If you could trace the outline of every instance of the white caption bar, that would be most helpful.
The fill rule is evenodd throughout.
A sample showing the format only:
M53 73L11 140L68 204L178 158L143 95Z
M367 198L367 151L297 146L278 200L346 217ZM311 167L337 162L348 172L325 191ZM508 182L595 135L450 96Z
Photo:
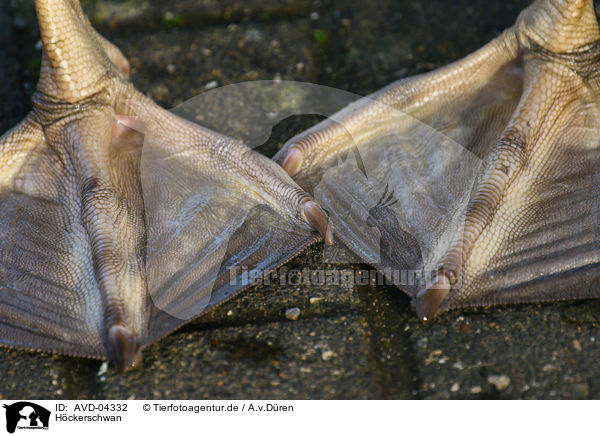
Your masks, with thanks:
M237 432L244 435L285 435L340 434L344 435L387 434L413 435L444 434L479 435L533 434L556 435L597 433L597 413L600 405L598 401L554 401L550 402L484 401L258 401L251 400L213 401L165 401L161 400L87 401L0 400L0 434L41 435L34 430L43 430L42 435L101 435L138 434L148 435L227 434Z

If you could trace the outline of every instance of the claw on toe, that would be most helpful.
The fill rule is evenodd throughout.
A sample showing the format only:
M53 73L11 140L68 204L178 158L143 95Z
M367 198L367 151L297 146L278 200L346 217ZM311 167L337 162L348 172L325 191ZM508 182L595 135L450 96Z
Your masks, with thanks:
M131 117L116 116L116 121L113 125L112 138L112 144L116 146L121 150L139 150L143 146L144 140L144 136L143 131L146 129L143 123L135 118Z
M441 304L450 291L451 285L449 279L445 274L441 273L432 286L421 292L417 295L416 302L416 311L419 318L423 321L431 320L436 314Z
M120 372L124 372L140 363L141 355L136 339L129 329L119 324L115 324L109 328L107 335L107 349L110 360L117 368Z
M305 217L309 222L321 235L327 245L333 245L333 232L331 224L327 216L320 206L315 201L309 200L304 203L303 209Z
M302 164L303 158L303 153L297 148L292 147L292 148L283 161L282 166L287 173L292 177L297 173L300 168Z
M144 134L146 129L146 126L139 118L130 116L118 115L114 115L117 122L117 126L121 128L127 128L138 132Z

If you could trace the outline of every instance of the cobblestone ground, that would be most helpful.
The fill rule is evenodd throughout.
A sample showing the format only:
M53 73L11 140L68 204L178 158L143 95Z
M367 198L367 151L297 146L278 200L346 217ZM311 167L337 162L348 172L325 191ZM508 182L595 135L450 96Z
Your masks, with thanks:
M345 288L277 284L255 287L145 350L145 366L123 375L101 366L99 361L0 349L0 398L187 398L442 398L600 398L599 362L600 358L600 305L593 301L452 311L425 325L418 322L405 296L396 288L368 285ZM275 0L259 1L176 0L157 2L138 0L85 0L84 6L95 26L122 49L131 62L134 84L165 107L172 107L209 88L243 81L280 78L328 85L365 95L396 79L439 67L476 49L512 24L526 2L470 0L444 1ZM40 53L32 1L0 2L0 78L0 127L3 132L25 114L36 79ZM317 121L316 116L288 118L274 129L271 140L261 150L271 156L286 139ZM322 246L316 246L294 260L287 268L334 268L322 262ZM299 319L291 320L284 314L291 308L300 308ZM349 268L366 268L350 263ZM347 255L340 247L339 256Z

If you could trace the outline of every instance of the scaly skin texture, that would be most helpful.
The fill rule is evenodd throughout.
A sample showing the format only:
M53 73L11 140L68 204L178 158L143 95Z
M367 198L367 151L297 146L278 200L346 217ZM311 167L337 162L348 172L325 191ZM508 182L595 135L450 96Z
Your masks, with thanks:
M310 189L347 149L367 143L372 150L378 145L378 138L399 130L398 113L405 113L441 131L483 160L482 173L463 187L469 198L461 227L452 227L450 246L417 267L438 271L436 282L417 290L408 290L420 318L426 320L445 310L457 307L599 296L597 270L599 260L595 234L597 150L599 143L599 83L600 35L592 0L538 0L520 14L516 24L490 43L463 59L431 73L399 81L378 92L365 101L334 116L336 123L328 120L287 145L277 159L301 186ZM503 98L496 108L478 103L491 101L494 94ZM384 151L380 166L391 165ZM452 125L465 125L462 131ZM323 204L330 212L335 207ZM540 282L555 276L555 281ZM442 239L441 233L430 237Z
M277 165L230 138L189 123L164 110L136 90L127 79L130 65L117 48L96 33L83 13L77 0L36 0L36 7L43 45L42 66L33 109L26 119L0 138L0 345L108 359L123 372L139 359L141 349L244 287L228 286L228 275L219 269L224 256L245 254L247 265L273 269L319 238L314 226L330 243L332 236L325 213ZM200 223L188 230L185 241L169 241L153 262L148 241L172 225L172 204L157 205L150 213L145 206L141 160L144 135L151 138L159 156L184 174L215 194L204 209L197 205ZM239 211L236 201L246 202L257 223L244 221L223 247L210 251L217 232L227 223L229 210ZM172 187L157 184L149 197L173 199ZM201 302L194 307L185 291L197 286ZM190 254L207 257L201 266L191 267ZM174 277L177 267L191 270L188 278ZM166 170L159 159L149 172ZM148 283L148 269L162 282ZM207 286L201 281L205 276L214 277ZM211 211L211 200L221 206ZM156 228L147 229L150 220Z

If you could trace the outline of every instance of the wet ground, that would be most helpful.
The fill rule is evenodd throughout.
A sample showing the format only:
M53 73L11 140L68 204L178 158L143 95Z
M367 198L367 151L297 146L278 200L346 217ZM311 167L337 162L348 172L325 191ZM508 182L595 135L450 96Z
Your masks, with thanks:
M292 283L253 288L145 350L145 366L123 375L92 360L0 349L0 398L186 398L284 398L305 399L336 398L600 398L600 303L593 301L487 308L447 312L425 326L417 320L406 297L396 288L370 285L349 288L306 286ZM95 26L120 47L132 63L133 83L165 107L172 107L209 88L250 80L275 79L298 80L328 85L364 95L394 80L441 66L478 48L511 24L527 1L378 1L274 0L260 1L176 0L157 2L138 0L89 0L83 3ZM0 131L4 131L26 113L35 83L40 54L31 1L0 2L0 78ZM315 122L316 116L290 118L277 126L264 152L272 154L286 139ZM315 246L286 266L291 269L340 267L322 264L322 246ZM301 309L296 320L285 312L293 308Z

